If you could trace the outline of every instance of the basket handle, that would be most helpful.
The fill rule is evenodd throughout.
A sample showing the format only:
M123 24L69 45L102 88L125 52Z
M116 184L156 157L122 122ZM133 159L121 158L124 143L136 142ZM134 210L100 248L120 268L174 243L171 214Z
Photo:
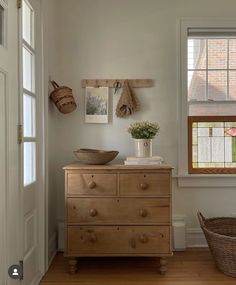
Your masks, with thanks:
M51 81L50 81L52 85L54 88L55 89L59 88L59 85L53 80Z
M206 219L199 210L197 213L197 214L199 222L201 226L204 226L204 223Z

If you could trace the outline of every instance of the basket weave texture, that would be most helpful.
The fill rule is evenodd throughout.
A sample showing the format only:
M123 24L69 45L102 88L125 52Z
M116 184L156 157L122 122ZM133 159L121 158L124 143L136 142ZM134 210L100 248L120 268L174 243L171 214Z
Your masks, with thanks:
M74 99L72 92L72 89L66 86L62 86L60 87L55 81L51 81L52 86L54 87L54 91L51 92L50 97L50 98L54 103L60 112L65 114L70 113L75 110L77 106Z
M210 250L214 260L217 268L225 274L232 277L236 277L236 218L227 217L211 218L207 219L198 211L198 218L202 229L204 233Z

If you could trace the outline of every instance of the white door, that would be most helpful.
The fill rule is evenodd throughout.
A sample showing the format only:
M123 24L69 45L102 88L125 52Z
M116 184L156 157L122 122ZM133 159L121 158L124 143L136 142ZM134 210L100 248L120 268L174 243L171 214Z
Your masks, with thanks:
M17 264L21 256L19 251L20 245L19 230L20 226L19 211L19 201L20 197L19 193L18 172L18 152L17 135L18 113L18 37L18 11L16 1L12 0L0 0L0 171L0 258L0 284L15 284L8 276L8 267L12 264Z
M36 0L22 0L22 5L20 11L20 56L21 60L20 69L20 121L23 127L22 131L23 133L20 155L20 169L22 169L20 177L22 204L22 210L21 214L22 220L22 250L24 273L24 278L22 284L27 285L36 284L40 279L44 272L44 244L45 238L44 234L45 216L43 165L44 161L43 134L43 112L42 108L43 98L41 84L41 47L40 8L40 1Z

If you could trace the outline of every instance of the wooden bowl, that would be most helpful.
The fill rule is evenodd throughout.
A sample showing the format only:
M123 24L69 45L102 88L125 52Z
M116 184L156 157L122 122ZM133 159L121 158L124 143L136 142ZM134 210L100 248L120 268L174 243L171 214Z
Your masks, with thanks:
M117 151L108 151L93 149L79 149L75 151L74 152L74 153L78 160L82 163L87 164L98 165L102 165L107 163L111 161L117 156L119 152Z

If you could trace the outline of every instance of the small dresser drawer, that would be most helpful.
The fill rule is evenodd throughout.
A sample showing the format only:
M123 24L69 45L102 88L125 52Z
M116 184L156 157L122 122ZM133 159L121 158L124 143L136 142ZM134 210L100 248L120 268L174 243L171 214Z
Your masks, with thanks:
M169 198L99 198L74 198L67 198L67 219L68 223L99 224L155 224L159 223L166 224L170 224L170 203Z
M129 196L141 195L141 196L170 194L170 177L169 173L122 173L124 174L120 174L120 195Z
M89 195L93 196L106 195L116 195L117 183L117 175L112 173L108 174L98 173L85 173L87 174L79 173L68 173L67 178L67 184L68 194L75 195Z
M116 254L125 255L142 255L146 254L150 255L161 254L170 254L170 234L168 226L160 226L156 227L148 226L86 226L68 226L67 242L68 248L68 254L75 254L79 256L90 256L99 254L106 255Z

